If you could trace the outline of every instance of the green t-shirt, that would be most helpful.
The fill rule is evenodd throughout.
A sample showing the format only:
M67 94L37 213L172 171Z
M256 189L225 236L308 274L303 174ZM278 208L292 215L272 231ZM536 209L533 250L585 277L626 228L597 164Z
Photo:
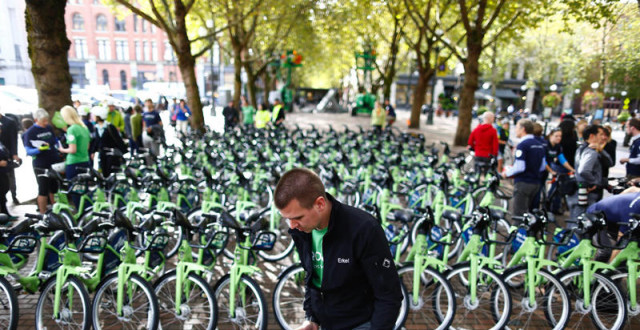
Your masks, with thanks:
M89 161L89 154L88 150L90 141L90 134L88 129L84 126L74 124L69 127L66 134L67 140L67 144L71 145L72 144L76 144L76 152L73 154L69 154L67 155L65 164L69 165L78 163L87 162Z
M312 283L316 288L320 288L322 283L323 276L324 262L322 243L323 243L323 239L328 229L328 227L321 230L312 230L312 260L313 270Z
M254 107L250 105L243 107L242 108L243 118L244 124L251 125L254 123L254 116L256 111Z

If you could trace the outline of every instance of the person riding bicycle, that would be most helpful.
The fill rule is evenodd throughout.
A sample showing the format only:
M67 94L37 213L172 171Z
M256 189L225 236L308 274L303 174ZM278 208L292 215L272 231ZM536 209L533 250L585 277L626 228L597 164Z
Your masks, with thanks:
M607 231L600 234L600 241L609 246L615 245L615 242L628 230L628 226L620 225L619 223L629 222L631 212L640 214L640 192L633 192L623 193L605 198L587 208L587 213L594 213L599 211L604 213L607 221ZM614 258L620 250L613 250L604 248L606 249L599 249L595 259L605 262Z
M274 195L274 202L283 217L288 219L290 227L289 232L293 239L301 260L301 264L307 273L305 280L306 288L304 303L306 320L299 329L352 329L392 329L397 318L403 297L398 274L385 235L378 221L366 212L339 202L326 192L321 180L315 173L307 169L297 168L286 172L278 182Z

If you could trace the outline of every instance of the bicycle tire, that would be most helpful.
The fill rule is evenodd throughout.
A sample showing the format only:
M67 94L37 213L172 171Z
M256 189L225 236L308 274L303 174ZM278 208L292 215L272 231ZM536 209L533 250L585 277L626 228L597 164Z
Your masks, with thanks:
M598 294L603 293L603 289L608 290L609 297L602 296L601 299L614 298L616 306L609 306L613 312L608 313L603 304L596 309L592 305L590 309L585 309L581 297L583 297L583 289L581 285L583 273L582 269L577 267L573 267L564 270L557 274L557 276L575 302L574 312L571 315L568 323L567 328L585 327L583 320L587 314L593 324L599 329L622 329L626 320L626 304L625 299L617 285L607 275L600 273L594 273L591 288L591 295L596 303ZM609 303L609 301L603 301L602 304ZM603 313L598 316L598 310ZM605 324L605 318L610 320ZM612 316L607 318L607 313Z
M408 264L397 270L402 284L404 297L403 302L405 316L402 315L403 308L396 324L396 330L408 320L412 324L423 324L426 328L439 330L448 329L453 321L456 310L456 306L455 295L451 286L444 276L433 268L427 267L421 275L421 287L417 305L413 301L413 280L414 264ZM446 310L444 309L441 297L445 299ZM424 292L428 292L427 296L423 296ZM403 323L398 324L401 318Z
M242 291L244 285L244 305L242 302L240 292L235 293L238 295L235 300L236 304L241 304L244 306L235 306L236 315L232 317L230 314L229 299L229 286L231 283L231 278L229 273L220 279L216 284L214 288L214 294L219 305L220 312L219 323L221 328L228 327L246 329L250 327L254 329L266 330L268 326L268 307L262 291L257 283L251 278L245 275L241 276L238 287ZM249 321L249 316L255 315L255 320ZM253 297L246 297L247 293L253 294ZM247 312L248 309L256 314ZM256 307L256 311L251 307Z
M17 328L19 315L19 306L16 294L12 286L4 277L0 277L0 306L4 307L0 309L0 328L5 329L14 330Z
M145 280L137 274L133 274L126 280L125 287L125 294L128 294L128 290L132 285L134 290L141 290L142 295L137 295L134 291L134 297L140 296L143 300L141 306L126 298L123 307L123 316L118 315L116 310L117 302L118 273L113 273L103 279L97 288L93 301L93 308L92 317L94 330L102 330L107 323L109 328L116 326L120 321L122 329L128 329L127 324L132 325L137 328L144 327L144 329L157 329L159 321L159 309L157 299L152 286ZM141 318L133 319L134 312L137 316L139 311ZM109 298L114 299L111 301L102 301ZM144 307L145 301L146 299L148 308Z
M610 276L613 281L622 289L622 292L626 299L627 303L627 315L626 324L625 328L630 329L637 328L640 324L640 307L636 306L635 311L632 307L630 301L630 294L628 284L628 272L623 272L621 273L615 273ZM640 296L638 293L640 293L640 278L636 278L636 301Z
M272 300L272 304L274 311L274 315L281 328L287 330L294 329L305 321L305 312L299 307L303 305L305 294L306 287L304 279L305 275L303 267L299 264L295 264L288 267L279 277L273 291Z
M500 196L500 195L505 196L503 192L498 188L494 197L494 202L492 205L508 210L509 200ZM480 203L488 191L488 187L480 187L471 192L476 206L480 206Z
M535 295L536 305L532 306L528 306L527 286L525 281L529 280L528 275L527 264L521 264L521 265L508 269L503 274L503 278L510 292L512 299L511 317L507 326L542 329L549 327L555 330L564 329L571 313L571 301L567 292L558 278L551 273L543 269L537 270L537 275L543 278L543 283L536 283L536 292L542 295ZM553 304L556 300L560 303ZM538 310L542 307L542 311Z
M82 309L80 317L74 317L73 307L69 308L67 299L68 295L65 293L61 294L60 313L61 319L55 320L53 314L53 302L55 298L56 276L52 276L44 285L38 300L35 313L36 320L36 329L40 330L61 328L70 329L78 329L87 330L91 329L91 309L89 297L87 290L79 279L73 276L68 277L62 288L63 292L71 286L74 293L72 299L74 306L78 306ZM50 309L46 304L51 303ZM68 324L75 320L74 324ZM45 318L45 313L49 314Z
M175 300L177 274L175 269L166 273L156 281L153 287L157 298L159 309L159 326L165 329L179 328L200 329L206 329L211 330L215 328L218 320L218 306L214 295L206 281L200 276L190 272L186 277L187 281L183 282L183 285L190 283L194 284L189 291L189 297L183 296L183 303L180 307L180 313L176 313ZM192 315L200 315L205 319L194 319ZM201 313L194 313L195 307L200 308ZM198 290L194 290L197 286Z
M471 303L470 298L468 298L468 287L465 280L469 278L470 264L466 262L457 265L447 272L444 275L451 285L456 297L456 312L453 320L451 326L455 328L462 328L460 327L472 328L478 324L490 325L487 322L494 324L490 329L502 329L507 323L509 319L511 311L511 297L506 285L499 275L490 269L478 267L478 280L485 280L489 279L488 284L483 286L477 285L477 301L474 307ZM487 305L479 309L481 299ZM487 320L485 315L491 315L491 319ZM462 273L467 273L467 275L462 275Z

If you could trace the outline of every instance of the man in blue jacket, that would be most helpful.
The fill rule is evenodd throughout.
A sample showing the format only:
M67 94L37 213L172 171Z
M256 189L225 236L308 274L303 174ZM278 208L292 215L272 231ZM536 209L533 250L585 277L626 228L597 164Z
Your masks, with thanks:
M318 176L310 170L298 168L289 171L282 176L275 190L274 201L282 216L288 220L291 228L289 232L292 236L303 266L307 274L305 279L306 287L304 306L306 320L299 329L347 329L392 329L397 318L403 297L401 291L401 286L385 235L378 221L366 212L341 203L325 192L324 186Z

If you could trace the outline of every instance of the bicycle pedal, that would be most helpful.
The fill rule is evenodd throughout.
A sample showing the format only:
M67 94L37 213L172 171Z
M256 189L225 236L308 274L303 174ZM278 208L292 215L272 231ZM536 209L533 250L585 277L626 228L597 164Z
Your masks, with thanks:
M51 276L51 272L46 271L42 271L38 274L38 278L41 280L45 280L47 279Z

